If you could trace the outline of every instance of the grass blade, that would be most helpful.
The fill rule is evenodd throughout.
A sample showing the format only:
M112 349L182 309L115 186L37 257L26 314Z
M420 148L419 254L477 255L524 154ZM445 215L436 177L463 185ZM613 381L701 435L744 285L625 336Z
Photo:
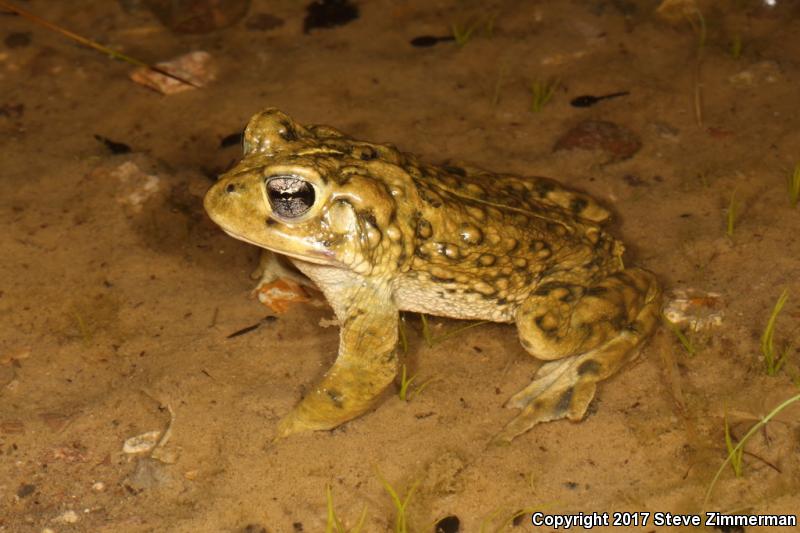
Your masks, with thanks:
M782 366L788 353L787 349L780 355L776 355L774 344L774 335L777 318L783 307L788 299L788 289L784 289L774 306L763 334L761 338L761 352L764 358L767 374L771 376L775 376Z

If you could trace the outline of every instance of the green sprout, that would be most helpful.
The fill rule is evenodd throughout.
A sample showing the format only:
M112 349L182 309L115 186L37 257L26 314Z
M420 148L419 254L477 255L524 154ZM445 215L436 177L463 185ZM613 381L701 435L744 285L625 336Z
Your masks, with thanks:
M496 12L484 18L484 32L486 37L490 38L494 36L495 23L497 16Z
M707 27L705 19L700 9L694 8L693 12L694 18L688 14L685 16L688 22L696 34L698 39L697 46L699 51L705 47L707 39Z
M433 346L433 338L430 326L428 322L426 314L420 314L420 317L422 325L422 332L425 342L429 348Z
M81 313L77 311L73 311L73 315L77 326L78 331L81 337L84 346L88 346L91 342L92 338L92 330L89 325L83 317Z
M443 341L466 330L491 322L484 320L475 322L456 328L437 337L433 336L432 330L426 314L420 314L420 318L422 325L422 334L426 344L430 348Z
M457 46L462 47L466 45L471 39L479 24L474 22L463 25L455 23L451 24L451 32Z
M456 328L437 337L434 337L430 339L431 346L435 345L441 342L466 330L485 324L490 323L490 321L484 320L475 322Z
M734 446L727 417L727 414L724 418L725 444L730 458L730 462L735 475L737 478L742 476L743 470L743 461L744 447L738 448Z
M796 207L800 198L800 162L795 165L794 170L788 181L790 203L792 207Z
M682 331L677 324L669 320L666 316L662 315L662 320L667 327L674 333L689 356L694 356L697 352L697 348L692 339Z
M400 319L398 325L398 332L401 349L403 354L408 353L408 341L406 331L406 318L404 313L400 313Z
M531 84L530 89L532 97L530 112L539 113L544 107L552 98L561 81L557 79L541 80L537 79Z
M726 213L726 233L729 238L733 238L736 220L738 216L740 207L740 203L736 201L736 188L731 194L731 195L728 207Z
M423 392L424 389L431 383L439 379L435 377L430 378L419 385L410 390L412 384L417 376L415 375L408 377L407 372L407 366L403 363L401 370L401 380L398 395L401 400L405 402L409 402L417 395Z
M353 529L347 529L341 520L336 515L333 502L332 487L328 484L326 487L327 509L327 514L326 533L358 533L362 530L367 514L367 509L364 507L358 521Z
M757 432L760 428L764 426L784 409L793 403L800 401L800 393L781 403L770 412L757 423L753 425L750 429L732 450L729 451L726 458L715 474L706 492L703 504L703 509L707 508L711 495L716 484L723 471L728 463L734 461L734 455L740 453L739 450L743 450L745 445L749 438Z
M492 107L496 107L500 101L500 97L502 88L507 76L508 72L508 68L505 64L499 69L498 74L493 87L491 102Z
M761 337L761 352L764 358L767 374L770 376L775 376L781 368L785 362L789 352L789 346L786 346L782 352L778 353L774 346L774 335L777 318L788 298L788 289L784 289L774 306L764 331Z
M730 43L729 54L735 61L741 58L743 47L743 43L742 38L740 34L736 34L732 39Z
M408 505L416 489L419 484L419 480L414 482L406 494L404 498L401 498L396 491L381 474L377 469L376 473L381 483L389 494L395 508L396 513L395 518L394 533L409 533L408 520L406 514Z
M705 19L700 9L694 8L693 13L688 13L685 15L688 22L697 36L697 49L695 65L693 89L694 112L696 122L699 127L703 127L703 101L701 77L701 67L703 52L706 44L707 36L707 28Z

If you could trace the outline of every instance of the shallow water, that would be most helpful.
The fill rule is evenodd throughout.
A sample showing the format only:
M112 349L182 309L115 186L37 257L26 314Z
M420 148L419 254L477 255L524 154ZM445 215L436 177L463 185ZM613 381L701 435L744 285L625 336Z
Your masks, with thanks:
M800 206L791 207L786 180L800 159L798 7L789 1L772 8L753 2L701 2L706 38L698 47L698 23L668 22L654 14L657 2L363 1L359 18L339 27L303 32L304 7L299 2L254 0L244 21L208 34L171 34L148 11L89 1L28 3L27 7L49 20L152 63L200 48L213 54L218 79L204 89L163 97L128 80L129 68L17 17L3 16L0 56L0 220L0 314L0 531L226 531L317 532L325 529L327 484L339 517L352 527L366 506L366 532L392 531L395 511L378 473L401 493L418 483L407 510L414 531L432 531L435 520L456 514L464 531L495 531L518 510L538 509L556 513L636 511L699 513L711 479L725 457L724 416L737 439L782 400L798 393L800 310ZM428 348L418 318L409 316L407 364L428 386L407 404L390 390L375 411L338 429L271 442L278 421L329 366L337 345L337 328L319 326L333 314L321 301L300 305L244 335L227 336L262 320L270 311L249 296L259 251L222 233L202 211L202 197L212 180L240 156L238 146L219 147L222 139L240 130L252 114L267 106L279 107L301 122L330 124L361 139L390 142L429 161L463 160L494 171L550 176L602 199L617 215L612 231L627 243L626 262L654 270L668 289L694 289L721 294L722 325L690 335L697 352L690 357L670 330L662 328L634 364L601 386L590 416L581 423L548 422L499 449L485 444L513 415L502 403L529 382L538 364L519 345L512 325L490 324L471 328ZM795 403L749 441L742 479L725 470L707 509L765 514L795 513L800 502L799 407ZM635 135L642 148L619 158L618 145L599 150L552 150L564 133L586 120L611 122ZM777 322L776 344L795 341L778 376L766 376L758 341L783 287L790 297ZM169 427L171 435L152 458L122 453L126 438ZM448 39L424 48L410 46L414 37L448 35L452 24L477 27L463 47ZM558 80L551 100L532 113L532 84ZM630 92L583 108L569 105L576 96ZM129 145L133 152L114 155L94 134ZM464 324L455 320L431 319L436 336ZM732 237L725 233L732 194L735 213ZM527 517L511 531L552 531L530 525ZM652 523L628 531L663 531Z

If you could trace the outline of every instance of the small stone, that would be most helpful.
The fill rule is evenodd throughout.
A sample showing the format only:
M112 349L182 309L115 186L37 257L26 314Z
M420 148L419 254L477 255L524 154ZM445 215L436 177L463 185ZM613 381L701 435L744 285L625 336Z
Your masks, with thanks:
M26 346L27 347L22 347L3 354L0 357L0 364L7 365L16 365L20 361L24 360L30 357L31 353L31 348Z
M150 174L144 171L135 163L131 161L126 161L110 172L110 176L117 179L119 184L119 189L115 199L133 213L139 213L143 208L144 204L161 190L161 178L154 174Z
M661 138L669 140L674 141L678 140L680 134L680 130L668 123L660 121L656 121L651 124L653 131Z
M123 452L129 454L134 454L147 452L153 449L158 442L161 432L156 430L144 433L130 438L125 441L123 447Z
M0 423L0 433L9 434L23 434L25 431L25 427L22 421L18 420L5 420Z
M268 533L268 530L263 525L259 524L249 524L241 529L239 533Z
M129 76L134 82L155 90L163 94L169 95L206 86L216 78L216 69L211 55L207 52L199 50L181 55L168 61L156 63L155 67L174 76L177 76L180 80L160 73L148 68L139 68L131 72Z
M39 417L45 425L49 427L51 431L58 432L65 427L69 420L68 416L58 413L49 412L39 413Z
M720 294L691 288L675 289L670 294L663 312L665 317L673 324L686 325L693 331L708 329L721 326L724 316L725 303Z
M4 44L9 48L20 48L28 46L31 42L31 32L14 32L7 35L7 36L4 40Z
M604 152L608 157L607 163L622 161L630 158L641 149L642 144L639 138L633 131L608 121L587 120L580 123L561 136L554 146L554 151L579 149L586 150L598 150Z
M729 77L729 81L732 85L743 88L760 86L766 84L772 84L781 81L783 77L780 67L775 61L762 61Z
M77 523L79 519L79 515L75 511L71 510L67 510L60 515L54 519L54 521L62 523L72 524Z
M32 484L22 484L17 491L16 495L20 498L24 498L34 493L36 489L36 486Z
M96 492L102 492L104 491L106 487L104 483L102 482L95 482L92 486L92 490Z
M147 0L144 5L167 27L176 33L202 34L233 25L246 15L251 0L192 0L188 1L164 0Z

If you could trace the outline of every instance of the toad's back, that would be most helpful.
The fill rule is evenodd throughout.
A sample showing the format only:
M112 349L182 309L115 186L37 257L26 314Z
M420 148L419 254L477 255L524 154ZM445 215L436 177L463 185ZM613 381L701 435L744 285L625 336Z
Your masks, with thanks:
M413 213L414 253L409 270L399 281L396 297L401 309L461 318L511 322L514 318L515 307L542 282L557 281L588 285L620 268L623 246L599 227L611 214L589 196L566 188L553 180L535 177L528 178L492 173L459 165L422 166L407 161L406 168L421 200L419 209Z

